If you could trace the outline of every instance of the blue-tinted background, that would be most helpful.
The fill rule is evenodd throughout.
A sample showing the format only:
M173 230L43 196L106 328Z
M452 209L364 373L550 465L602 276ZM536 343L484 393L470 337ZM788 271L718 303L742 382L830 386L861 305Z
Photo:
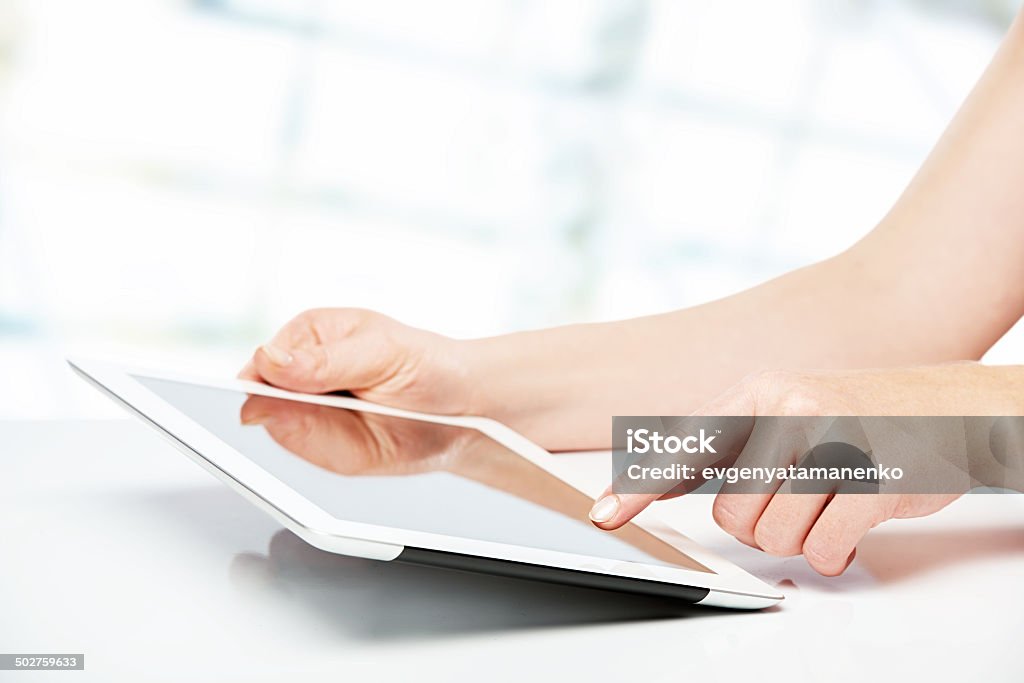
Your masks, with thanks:
M983 68L1020 2L782 0L770 2L651 0L484 0L287 2L283 0L0 0L0 377L0 416L100 415L115 410L69 374L58 360L69 351L123 354L137 361L217 374L234 372L251 349L296 312L313 305L375 307L414 324L465 337L564 322L636 315L703 302L839 251L872 227L895 199ZM1024 354L1012 335L990 357L1019 361Z

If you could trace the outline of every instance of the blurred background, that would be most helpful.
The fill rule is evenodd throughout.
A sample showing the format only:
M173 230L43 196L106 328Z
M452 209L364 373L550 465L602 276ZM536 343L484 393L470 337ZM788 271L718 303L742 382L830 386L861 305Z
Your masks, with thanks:
M0 0L0 385L0 417L115 416L119 410L70 374L61 360L68 353L116 355L132 361L212 374L234 373L256 345L302 308L329 305L372 307L413 324L460 337L567 322L634 316L714 299L841 250L872 228L894 201L990 58L1020 0L699 0L458 0L410 1L196 0ZM1024 335L1015 329L989 356L996 361L1024 361Z

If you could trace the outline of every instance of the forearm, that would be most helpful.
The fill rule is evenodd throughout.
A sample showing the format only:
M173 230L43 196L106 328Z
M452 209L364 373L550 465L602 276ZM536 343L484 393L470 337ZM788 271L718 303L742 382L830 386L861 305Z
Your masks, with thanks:
M605 447L610 441L610 416L618 414L687 414L745 376L764 369L884 367L965 358L966 347L930 337L906 310L912 305L884 296L884 286L863 276L863 266L855 255L844 254L718 301L670 313L622 321L539 330L468 342L480 391L480 409L510 423L552 449Z
M1024 254L1024 126L1024 12L1013 24L1002 46L919 172L879 227L851 249L851 254L890 296L913 308L912 316L922 323L918 336L932 337L936 348L945 343L944 355L978 358L1019 319L1024 309L1024 287L1020 275Z

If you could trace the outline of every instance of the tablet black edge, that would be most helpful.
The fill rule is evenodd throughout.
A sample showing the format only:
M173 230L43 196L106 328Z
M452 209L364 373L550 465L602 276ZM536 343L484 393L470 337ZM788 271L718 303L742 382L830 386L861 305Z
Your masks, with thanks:
M696 604L711 592L706 588L566 569L502 559L491 558L406 546L394 561L457 570L491 574L500 576L644 595L651 595Z

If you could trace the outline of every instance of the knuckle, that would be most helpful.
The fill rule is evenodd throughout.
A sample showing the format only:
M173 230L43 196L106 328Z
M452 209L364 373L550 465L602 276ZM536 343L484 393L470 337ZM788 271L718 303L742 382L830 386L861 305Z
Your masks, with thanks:
M807 561L819 572L826 575L832 575L840 572L844 564L845 557L839 557L840 551L832 544L816 538L811 537L803 544L802 553Z
M720 528L732 535L736 535L743 534L746 526L740 513L733 500L727 497L719 495L713 504L712 513L713 518Z
M771 555L784 557L799 554L800 550L800 544L785 527L768 521L769 522L759 522L754 528L754 540L761 549Z
M757 372L744 379L741 384L752 396L764 415L812 415L822 408L816 396L802 373L790 370L771 369Z
M326 309L318 308L310 308L299 313L283 326L279 335L284 334L294 343L300 342L304 345L311 343L318 342L320 337L320 332L327 318Z
M876 514L873 520L873 527L889 518L903 518L917 516L915 513L921 501L927 498L919 494L905 494L898 496L887 496L888 500L883 500L877 507Z
M387 317L373 310L359 307L345 307L337 310L342 316L346 318L353 327L388 320Z
M744 379L749 385L762 390L776 390L796 382L799 376L798 372L782 369L763 369L749 375Z
M772 380L767 376L772 372L762 370L747 375L742 378L734 388L755 397L761 397L765 392L766 387L770 386Z
M791 416L815 416L827 412L820 396L802 387L797 386L790 388L776 397L775 404L779 414Z
M320 308L311 308L302 311L292 319L292 324L309 325L313 324L324 316L326 309Z
M369 309L353 307L320 307L305 310L295 317L289 325L309 330L318 343L346 336L361 328L388 318Z
M312 365L312 378L315 384L319 386L327 386L330 382L333 369L332 367L329 350L327 346L322 345L311 348L310 350L313 360Z

